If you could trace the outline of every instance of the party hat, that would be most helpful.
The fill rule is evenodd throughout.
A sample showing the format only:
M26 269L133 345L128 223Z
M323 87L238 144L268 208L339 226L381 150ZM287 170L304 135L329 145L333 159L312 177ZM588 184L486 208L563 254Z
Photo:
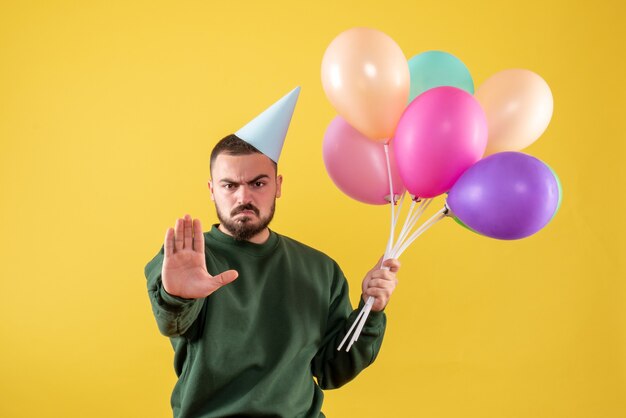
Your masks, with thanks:
M252 145L275 162L277 163L279 158L300 91L300 87L297 87L279 100L235 133L236 136Z

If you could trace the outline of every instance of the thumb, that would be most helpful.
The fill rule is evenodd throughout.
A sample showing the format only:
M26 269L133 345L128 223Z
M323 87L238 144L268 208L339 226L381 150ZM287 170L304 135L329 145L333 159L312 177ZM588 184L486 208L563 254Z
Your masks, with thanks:
M389 268L390 271L394 273L398 271L400 268L400 263L398 259L388 258L390 259L385 260L383 264L383 266Z
M232 282L238 277L238 272L235 270L229 270L224 272L223 272L215 276L213 276L213 279L219 287L223 286Z

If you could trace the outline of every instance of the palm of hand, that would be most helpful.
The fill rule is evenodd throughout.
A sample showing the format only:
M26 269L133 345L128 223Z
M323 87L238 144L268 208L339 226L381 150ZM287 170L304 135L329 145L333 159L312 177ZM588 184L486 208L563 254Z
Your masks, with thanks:
M192 299L206 297L217 289L215 285L211 280L211 276L207 270L204 255L191 250L186 249L177 252L165 258L163 267L162 278L164 287L167 292L184 298Z
M178 219L174 229L170 227L166 233L164 248L164 261L162 269L162 282L164 290L172 295L188 299L195 299L207 297L221 287L235 280L239 274L235 271L229 270L212 277L207 270L204 249L204 238L200 221L192 219L189 215L185 215L184 219Z

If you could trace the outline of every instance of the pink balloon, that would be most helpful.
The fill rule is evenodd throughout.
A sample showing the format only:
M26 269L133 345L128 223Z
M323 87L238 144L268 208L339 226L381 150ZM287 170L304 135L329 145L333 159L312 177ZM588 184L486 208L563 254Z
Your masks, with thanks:
M351 126L342 117L338 116L329 124L324 137L323 146L323 157L327 172L337 187L344 193L354 199L364 203L379 205L390 203L384 198L389 195L389 188L388 175L384 147L382 143L370 140ZM389 147L390 164L394 194L401 195L405 189L397 169L393 148Z
M400 119L395 136L392 141L395 150L399 172L408 191L416 196L427 198L434 197L448 191L465 170L478 161L484 153L487 143L487 120L481 107L474 97L465 91L454 87L445 86L428 90L413 100Z

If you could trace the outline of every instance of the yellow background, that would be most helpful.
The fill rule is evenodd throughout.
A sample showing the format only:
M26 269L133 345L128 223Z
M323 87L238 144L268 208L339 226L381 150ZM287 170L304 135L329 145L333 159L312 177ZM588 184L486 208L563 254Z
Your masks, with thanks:
M146 293L143 266L159 250L166 228L187 212L202 219L206 227L217 220L207 189L209 149L219 138L237 129L298 84L303 88L279 166L285 180L273 229L325 251L342 265L351 283L353 303L357 301L361 277L383 250L388 228L388 207L365 206L341 194L327 177L321 157L322 136L335 113L323 93L320 77L321 56L339 32L354 26L378 28L393 37L408 57L435 48L455 54L470 68L476 87L498 70L524 67L541 75L552 88L556 108L547 132L526 151L551 165L561 178L564 192L563 206L551 224L531 238L507 243L475 235L446 219L427 232L402 257L401 283L388 308L389 327L379 360L348 386L327 393L324 411L331 417L626 417L626 319L624 187L626 13L623 1L527 1L523 2L417 1L220 2L204 1L2 1L0 5L0 256L0 417L169 417L169 395L175 381L170 343L158 333Z

